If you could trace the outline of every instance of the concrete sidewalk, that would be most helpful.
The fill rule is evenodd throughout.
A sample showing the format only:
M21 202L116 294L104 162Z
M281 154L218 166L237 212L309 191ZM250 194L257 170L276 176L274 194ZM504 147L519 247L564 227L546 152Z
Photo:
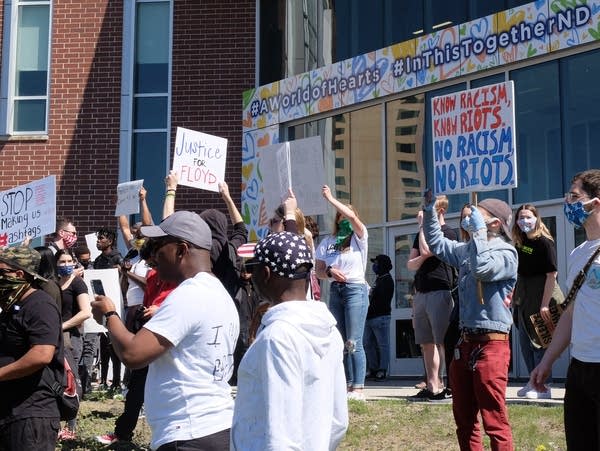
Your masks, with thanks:
M409 399L410 396L417 394L420 391L413 386L421 381L404 379L389 378L381 382L366 381L365 386L365 395L367 400L390 399ZM551 386L551 399L535 399L521 398L517 396L517 391L525 385L526 381L521 382L509 382L506 395L507 403L536 404L562 404L564 396L564 383L556 383ZM451 399L443 401L435 401L438 402L451 402Z

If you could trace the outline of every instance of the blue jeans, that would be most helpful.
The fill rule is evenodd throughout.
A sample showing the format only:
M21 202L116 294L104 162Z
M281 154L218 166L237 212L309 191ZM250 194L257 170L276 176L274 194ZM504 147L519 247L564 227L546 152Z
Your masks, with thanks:
M381 315L383 316L374 317L366 320L363 342L365 350L368 368L373 371L382 370L388 371L389 359L389 335L391 315Z
M528 373L529 375L540 362L546 350L542 348L537 348L532 344L527 332L525 325L522 322L526 320L519 314L518 321L518 330L521 353L525 362Z
M368 305L368 292L366 284L344 283L335 282L331 284L330 292L329 309L336 320L338 329L345 343L344 358L347 385L356 388L363 388L366 374L366 359L363 344L363 336Z

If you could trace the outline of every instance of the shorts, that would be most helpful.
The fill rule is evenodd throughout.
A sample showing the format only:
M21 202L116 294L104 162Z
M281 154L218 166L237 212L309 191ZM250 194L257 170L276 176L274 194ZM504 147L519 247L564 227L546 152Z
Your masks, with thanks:
M443 344L446 331L449 325L450 318L454 303L450 290L438 290L425 293L418 292L414 295L413 302L413 325L415 333L415 344Z

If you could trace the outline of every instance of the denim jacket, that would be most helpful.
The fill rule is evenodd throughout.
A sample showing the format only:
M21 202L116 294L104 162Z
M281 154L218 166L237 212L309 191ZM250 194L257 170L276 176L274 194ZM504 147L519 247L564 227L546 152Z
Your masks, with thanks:
M517 281L518 258L516 248L499 237L488 239L487 230L480 230L474 233L471 240L465 243L450 240L444 237L436 213L425 210L423 223L425 238L431 252L441 260L459 269L459 288L460 310L459 327L472 329L479 328L509 333L512 323L512 314L505 300L510 296ZM483 304L478 298L477 281L481 281L483 292Z

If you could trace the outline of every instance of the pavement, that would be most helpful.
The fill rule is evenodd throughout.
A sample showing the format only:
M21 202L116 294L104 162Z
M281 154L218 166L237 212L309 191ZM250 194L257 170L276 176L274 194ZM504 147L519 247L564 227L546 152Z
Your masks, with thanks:
M415 385L421 381L398 378L388 378L384 381L378 382L370 381L366 381L364 392L367 400L392 399L406 399L410 400L409 397L418 393L419 389L415 389ZM517 391L526 385L526 381L515 381L508 384L506 396L507 403L518 404L526 404L559 405L563 403L564 393L564 383L556 383L551 385L551 399L534 399L522 398L517 396ZM444 401L435 401L449 403L452 401L448 399Z

